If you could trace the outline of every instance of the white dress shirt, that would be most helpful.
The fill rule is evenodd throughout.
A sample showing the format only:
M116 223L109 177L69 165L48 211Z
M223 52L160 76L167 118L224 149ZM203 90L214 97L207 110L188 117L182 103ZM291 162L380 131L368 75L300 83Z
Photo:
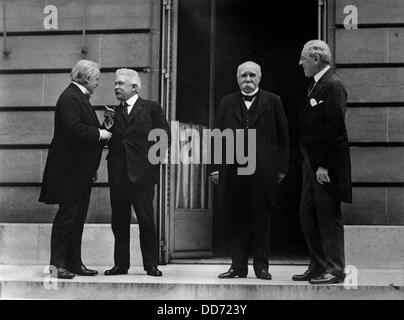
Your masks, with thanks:
M128 106L127 105L128 114L130 114L131 110L132 110L135 103L137 102L138 98L138 94L136 94L134 95L127 100L124 102L126 102Z
M89 91L82 85L74 81L71 82L76 85L81 91L83 94L88 95L89 95Z
M256 97L254 97L252 101L245 101L244 99L244 102L248 110L249 110L249 109L254 101ZM248 96L252 96L256 94L258 92L259 88L256 88L254 91L248 94L247 94L243 92L242 93L243 95Z
M315 84L319 81L322 76L330 69L330 67L328 64L326 67L319 72L314 76Z

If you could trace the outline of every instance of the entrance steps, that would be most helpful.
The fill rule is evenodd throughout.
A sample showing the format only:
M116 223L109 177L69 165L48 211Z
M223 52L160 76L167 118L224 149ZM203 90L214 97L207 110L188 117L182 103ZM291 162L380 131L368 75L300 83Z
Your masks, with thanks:
M404 226L345 226L345 253L347 265L353 265L357 268L379 268L383 269L404 268ZM50 247L50 237L52 224L46 224L2 223L0 227L0 265L45 265L49 263ZM83 261L86 265L101 266L113 266L113 252L114 240L110 224L86 224L83 236L82 253ZM131 266L142 266L142 261L139 243L139 232L138 225L131 224Z
M52 224L46 223L33 223L29 224L19 223L15 224L11 223L0 224L0 265L44 265L49 264L50 256L50 243ZM86 265L101 266L113 266L114 262L113 258L114 244L114 238L110 224L85 224L82 242L82 257L83 261ZM131 224L131 265L142 265L142 260L139 242L139 229L137 224Z
M0 299L76 299L85 300L89 299L157 300L178 300L197 300L288 300L297 299L301 300L355 299L391 299L404 300L404 270L396 269L358 269L356 282L352 276L345 284L323 285L312 285L307 282L295 282L290 280L293 274L301 273L307 268L303 266L269 266L273 277L272 281L256 279L251 265L248 277L243 279L218 279L216 275L227 270L228 266L220 265L184 265L170 264L158 267L163 271L163 277L151 277L146 275L142 267L131 267L128 275L112 276L104 276L103 271L110 267L96 267L101 274L93 277L83 277L77 276L71 280L50 279L45 271L45 266L14 266L6 265L0 266Z

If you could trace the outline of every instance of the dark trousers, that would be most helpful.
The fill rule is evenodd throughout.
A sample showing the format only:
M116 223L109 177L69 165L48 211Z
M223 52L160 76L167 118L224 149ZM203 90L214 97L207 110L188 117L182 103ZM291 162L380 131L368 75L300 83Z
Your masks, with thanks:
M158 251L156 230L155 226L153 204L154 186L140 186L132 184L127 178L122 178L119 184L110 187L110 195L112 211L112 230L115 238L114 255L115 266L119 266L126 269L130 268L130 233L131 211L131 205L134 209L138 220L140 235L140 244L144 269L147 270L158 265Z
M340 201L334 198L326 191L322 185L317 182L315 174L312 170L306 153L303 148L303 182L300 209L300 221L302 229L311 258L309 269L321 272L327 272L340 277L344 275L345 262L344 257L344 233Z
M232 183L232 191L228 194L227 201L231 201L230 209L232 248L232 268L238 272L247 274L248 270L248 256L252 248L253 264L255 272L262 270L268 270L269 262L270 218L272 210L266 199L262 188L256 186L251 176L239 176Z
M81 253L81 244L84 225L88 210L91 192L91 180L83 186L78 187L73 194L59 205L59 209L55 217L53 224L51 236L51 255L50 264L57 267L63 267L67 268L79 266L82 264Z

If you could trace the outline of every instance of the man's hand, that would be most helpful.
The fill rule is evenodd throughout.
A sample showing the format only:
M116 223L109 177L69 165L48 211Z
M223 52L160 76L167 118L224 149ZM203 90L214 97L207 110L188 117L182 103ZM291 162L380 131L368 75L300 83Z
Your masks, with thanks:
M219 183L219 173L217 172L215 172L211 174L210 177L211 181L215 184L218 185Z
M277 183L280 184L278 183L282 182L282 181L285 177L287 175L281 172L279 172L278 175L278 179Z
M104 121L105 125L108 129L112 126L114 122L115 110L114 108L107 106L109 105L104 105L105 110L104 111Z
M112 136L112 133L104 129L99 129L100 135L100 140L105 140L109 141Z
M325 183L330 183L330 179L328 175L328 169L321 167L319 167L316 172L316 177L318 182L322 185Z
M92 182L96 182L98 179L98 173L97 171L92 179Z

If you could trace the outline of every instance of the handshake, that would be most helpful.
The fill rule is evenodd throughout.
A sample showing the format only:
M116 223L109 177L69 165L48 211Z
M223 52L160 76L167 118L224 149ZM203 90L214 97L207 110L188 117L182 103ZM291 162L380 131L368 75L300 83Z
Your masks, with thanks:
M100 140L105 140L109 141L111 139L112 135L113 134L106 129L109 129L113 126L115 111L115 109L106 105L104 105L105 109L104 114L104 126L107 128L105 129L100 129Z

